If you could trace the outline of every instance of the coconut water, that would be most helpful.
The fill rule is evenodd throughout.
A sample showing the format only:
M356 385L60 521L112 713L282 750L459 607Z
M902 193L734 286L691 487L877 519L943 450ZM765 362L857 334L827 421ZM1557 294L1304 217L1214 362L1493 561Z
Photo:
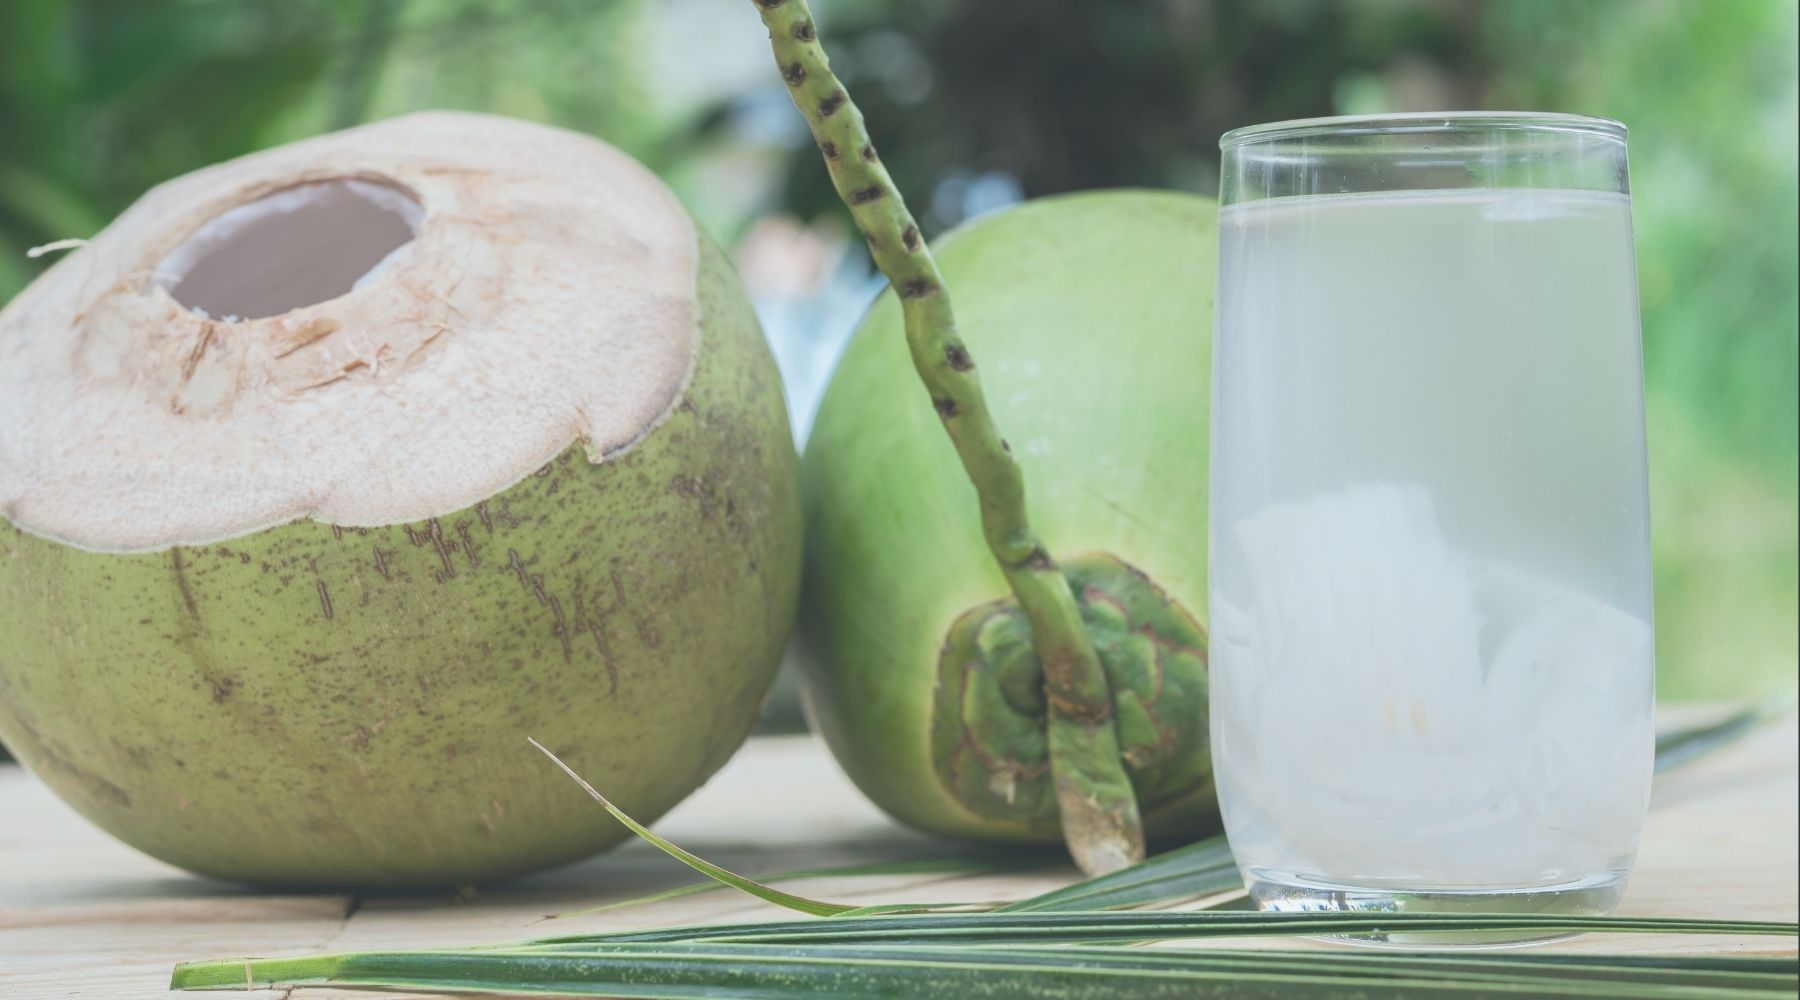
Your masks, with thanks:
M1278 198L1232 205L1221 212L1211 484L1212 737L1223 814L1234 851L1252 888L1317 902L1336 890L1399 888L1446 893L1530 892L1622 884L1646 807L1653 751L1651 586L1640 351L1628 198L1612 193L1554 190L1454 190Z

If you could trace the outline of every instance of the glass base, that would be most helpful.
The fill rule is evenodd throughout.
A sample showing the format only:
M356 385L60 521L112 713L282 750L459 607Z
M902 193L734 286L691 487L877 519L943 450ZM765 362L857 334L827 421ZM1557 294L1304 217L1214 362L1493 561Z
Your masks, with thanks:
M1536 914L1598 916L1612 913L1623 894L1627 877L1621 872L1606 872L1568 883L1470 888L1401 887L1376 883L1351 884L1327 882L1254 867L1244 874L1250 897L1260 910L1279 912L1356 911L1430 913ZM1331 935L1320 940L1354 944L1402 947L1425 946L1467 948L1504 947L1564 939L1577 935L1558 932L1437 931Z

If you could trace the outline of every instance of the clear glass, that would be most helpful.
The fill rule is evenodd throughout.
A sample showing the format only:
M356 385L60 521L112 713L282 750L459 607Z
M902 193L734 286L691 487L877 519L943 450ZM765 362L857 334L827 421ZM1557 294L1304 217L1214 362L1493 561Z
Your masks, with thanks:
M1639 329L1624 127L1614 122L1556 114L1446 114L1312 120L1240 129L1223 137L1210 482L1211 733L1219 793L1229 840L1254 899L1262 908L1607 913L1621 896L1646 809L1654 748L1651 566Z

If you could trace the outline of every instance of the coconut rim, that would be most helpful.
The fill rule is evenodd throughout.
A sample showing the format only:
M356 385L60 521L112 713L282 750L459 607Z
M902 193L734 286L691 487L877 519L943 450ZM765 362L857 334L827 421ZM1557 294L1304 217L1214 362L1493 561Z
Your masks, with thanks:
M510 489L580 440L596 465L624 455L651 436L679 406L694 376L702 344L700 234L673 194L649 171L605 143L576 133L488 115L424 112L262 151L159 184L81 249L51 267L0 312L0 516L20 530L84 550L124 554L227 541L305 518L344 528L417 522L473 506ZM196 361L215 343L266 368L315 345L307 330L323 322L338 330L367 318L381 336L397 330L418 342L385 372L378 350L370 372L344 371L291 392L278 386L262 406L288 402L322 386L340 397L349 381L366 400L443 361L430 311L464 313L456 298L466 280L505 285L520 257L539 265L552 256L568 266L533 285L529 308L496 291L493 309L472 321L489 346L521 351L508 340L549 324L544 313L593 311L601 319L564 331L562 347L581 344L598 366L564 365L564 410L537 415L529 440L480 455L483 473L448 477L450 485L410 491L386 504L335 504L359 463L339 463L325 503L304 489L264 489L286 501L246 504L211 528L184 523L121 531L106 510L88 509L72 517L54 503L94 487L94 462L70 474L65 459L89 441L62 439L39 425L58 420L35 383L76 376L44 364L44 342L72 336L79 356L97 310L161 343L196 345ZM199 314L176 298L163 268L174 254L227 213L305 185L353 180L394 191L419 207L407 253L366 284L274 315L226 321ZM362 468L383 471L381 453L409 443L409 431L433 418L426 412L388 418L385 434L353 429ZM531 200L547 193L567 197L580 215L615 210L621 225L599 232ZM178 477L183 462L158 470L152 458L100 483ZM482 400L490 411L507 412L535 401L502 385ZM56 402L121 410L121 400L68 390ZM443 266L471 246L492 265L448 273ZM517 210L527 220L508 229L485 217ZM60 422L90 432L114 413ZM422 459L401 475L434 475ZM584 263L601 276L585 285L579 280ZM631 349L621 360L605 353L622 343ZM479 364L461 377L484 383ZM409 305L424 317L394 320ZM259 390L277 380L257 370ZM138 398L139 416L158 416ZM607 326L621 315L629 330Z

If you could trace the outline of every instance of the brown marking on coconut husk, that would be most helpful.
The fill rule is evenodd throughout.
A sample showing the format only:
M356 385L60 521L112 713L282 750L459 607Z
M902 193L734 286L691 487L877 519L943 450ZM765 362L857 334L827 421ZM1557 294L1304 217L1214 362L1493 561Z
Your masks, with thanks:
M553 595L546 595L545 599L553 617L552 633L557 637L562 650L564 663L572 662L572 643L560 600Z
M533 589L531 579L522 558L516 549L508 548L508 566L516 575L522 587L529 591Z
M479 569L479 559L474 546L471 530L467 522L463 521L457 524L456 530L461 543L461 548L468 561L471 571Z
M509 565L525 589L533 595L540 605L549 608L553 618L552 631L561 646L565 663L572 661L572 647L569 631L560 600L548 592L542 574L529 574L524 560L517 550L508 548Z
M198 621L200 617L199 609L187 576L182 548L177 547L170 550L172 575L183 604L191 619Z
M217 324L210 322L204 322L201 327L200 335L182 367L181 380L184 385L187 380L191 379L203 356L214 340Z
M402 526L407 539L416 547L422 547L428 544L432 546L439 559L442 569L433 574L440 583L456 576L455 571L445 539L440 521L436 517L427 521L426 528L421 532L417 532L409 525Z
M278 360L287 357L304 348L336 332L340 327L338 321L325 317L314 317L301 324L298 328L287 334L286 344L273 355Z
M183 360L169 404L170 412L183 416L207 416L220 410L239 392L241 380L235 364L222 344L225 338L218 335L219 324L203 321L190 349Z
M586 620L586 629L594 640L597 652L609 678L609 691L616 694L618 687L618 672L610 646L603 619L597 616Z
M616 693L618 686L618 669L612 650L607 622L613 617L626 609L626 593L621 572L616 568L609 571L609 577L612 587L612 598L610 603L602 604L597 597L592 603L591 612L586 616L602 662L608 674L611 693ZM639 636L644 637L640 618L638 624Z
M697 503L702 517L706 520L711 521L717 518L719 506L715 491L705 477L687 474L677 474L670 479L668 487L671 492Z

